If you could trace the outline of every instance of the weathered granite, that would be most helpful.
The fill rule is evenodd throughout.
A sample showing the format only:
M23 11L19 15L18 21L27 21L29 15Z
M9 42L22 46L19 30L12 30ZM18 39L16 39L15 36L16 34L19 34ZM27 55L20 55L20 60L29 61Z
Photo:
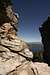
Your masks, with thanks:
M16 67L19 67L25 64L27 64L28 66L29 61L33 58L33 54L32 53L29 49L26 43L23 41L17 36L16 37L16 32L12 30L14 29L11 29L14 27L10 25L12 24L8 23L4 23L1 27L0 30L1 28L0 37L0 74L3 75L10 74L8 73L14 70L18 68ZM12 74L13 75L13 71ZM10 31L9 32L9 30L10 30ZM2 35L1 36L1 34L2 34ZM4 37L3 38L3 36L4 36ZM22 69L22 68L21 67L21 69ZM20 71L20 70L19 69L19 71ZM17 71L16 70L16 72L17 72Z
M19 19L19 17L15 14L17 13L14 13L12 9L11 0L0 0L1 4L1 6L0 10L1 10L2 7L2 11L0 11L0 19L1 20L0 23L0 75L10 75L12 72L12 75L15 74L13 75L17 75L17 73L21 73L19 72L23 69L24 70L22 67L28 66L28 65L32 59L33 57L33 52L32 54L31 49L30 51L26 43L19 38L16 34L18 27L17 27ZM17 68L21 68L19 69ZM18 71L16 70L18 69ZM23 71L25 72L27 71ZM17 72L14 72L15 71Z

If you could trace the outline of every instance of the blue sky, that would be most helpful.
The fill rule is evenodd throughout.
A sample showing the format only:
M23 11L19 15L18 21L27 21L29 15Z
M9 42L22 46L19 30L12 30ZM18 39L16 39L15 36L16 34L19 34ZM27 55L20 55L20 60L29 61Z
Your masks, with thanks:
M40 38L39 28L41 24L45 21L50 14L50 0L13 0L13 5L14 11L19 13L19 18L20 16L19 20L20 18L19 23L19 27L18 36L24 40L24 41L29 42L41 42L41 36Z

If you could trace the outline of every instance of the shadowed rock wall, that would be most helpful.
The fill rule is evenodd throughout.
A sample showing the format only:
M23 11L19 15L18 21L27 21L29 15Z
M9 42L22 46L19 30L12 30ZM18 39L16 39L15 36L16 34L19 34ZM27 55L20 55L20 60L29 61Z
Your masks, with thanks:
M39 29L41 34L43 46L44 46L44 53L43 54L44 62L48 63L50 66L50 17L48 17L48 18L42 25Z

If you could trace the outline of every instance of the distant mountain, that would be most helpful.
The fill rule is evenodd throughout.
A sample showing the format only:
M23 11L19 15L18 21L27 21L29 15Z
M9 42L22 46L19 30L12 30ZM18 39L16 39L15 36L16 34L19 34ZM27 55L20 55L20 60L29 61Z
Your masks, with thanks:
M43 44L40 42L28 42L26 43L35 44Z
M31 42L27 43L27 44L31 50L43 50L43 46L41 42Z

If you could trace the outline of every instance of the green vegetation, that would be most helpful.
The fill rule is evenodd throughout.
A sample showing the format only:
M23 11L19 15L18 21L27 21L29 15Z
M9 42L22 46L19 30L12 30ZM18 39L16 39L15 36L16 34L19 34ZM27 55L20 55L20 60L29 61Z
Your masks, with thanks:
M9 6L7 5L12 5L12 4L11 0L0 0L0 13L4 13L3 12L5 8L3 8Z
M42 62L43 60L43 50L39 50L41 51L37 51L33 52L34 58L33 56L33 61Z

